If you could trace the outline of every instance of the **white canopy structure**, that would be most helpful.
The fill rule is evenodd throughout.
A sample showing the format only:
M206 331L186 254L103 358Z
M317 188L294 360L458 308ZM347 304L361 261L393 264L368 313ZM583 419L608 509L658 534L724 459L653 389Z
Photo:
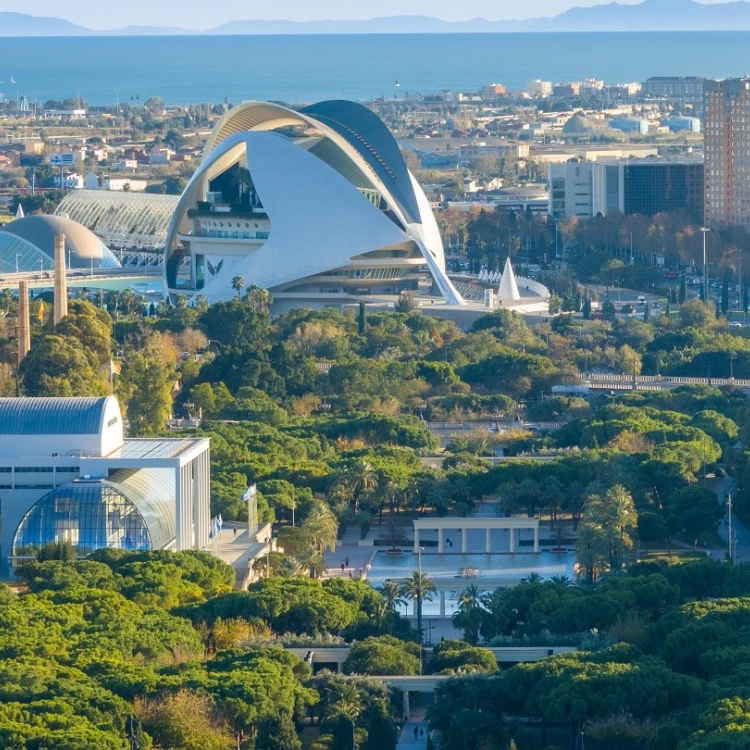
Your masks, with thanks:
M497 295L499 300L504 301L519 301L521 298L518 288L515 276L510 259L508 258L505 265L498 289Z
M99 237L107 246L120 249L162 250L165 245L169 226L180 199L179 196L172 195L96 190L73 190L65 197L55 211L55 215L69 218L86 227Z

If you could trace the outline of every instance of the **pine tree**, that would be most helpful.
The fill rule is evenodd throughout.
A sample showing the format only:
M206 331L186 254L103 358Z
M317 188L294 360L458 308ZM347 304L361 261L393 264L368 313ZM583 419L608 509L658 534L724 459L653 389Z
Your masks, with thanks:
M681 278L679 293L679 297L678 300L680 304L684 303L687 299L687 282L686 277L684 274Z

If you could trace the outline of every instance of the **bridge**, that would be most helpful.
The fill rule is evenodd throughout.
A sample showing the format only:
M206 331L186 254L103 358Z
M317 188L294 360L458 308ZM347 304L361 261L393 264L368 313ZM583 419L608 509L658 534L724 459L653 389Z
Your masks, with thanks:
M580 373L580 386L594 390L664 391L687 385L697 385L713 387L729 386L744 390L750 390L750 380L733 378L709 378L666 376L661 375L651 376L636 376L620 374Z
M66 274L68 287L84 288L119 289L135 286L139 284L150 284L161 279L162 275L162 269L156 266L145 265L138 267L106 268L86 270L68 270ZM6 274L0 277L0 289L17 289L19 281L27 281L30 289L52 289L54 284L54 275L52 271L46 272L26 272Z
M403 716L407 722L410 718L410 706L409 693L434 693L441 682L455 678L459 678L463 675L451 675L387 676L370 676L389 687L400 689L403 694ZM553 647L488 647L495 656L499 664L511 665L520 663L535 662L553 656L577 651L577 648L568 646L557 646ZM301 648L285 648L315 668L316 665L320 667L334 668L340 673L351 648L347 647ZM426 647L425 652L431 653L432 649Z

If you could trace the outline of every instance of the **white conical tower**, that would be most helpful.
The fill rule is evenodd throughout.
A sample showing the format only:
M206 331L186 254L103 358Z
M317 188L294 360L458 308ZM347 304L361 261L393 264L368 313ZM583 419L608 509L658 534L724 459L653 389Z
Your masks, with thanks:
M22 207L20 201L15 215L15 219L20 219L25 218L25 214Z
M498 290L498 298L502 300L517 301L521 299L513 269L509 257L506 262Z

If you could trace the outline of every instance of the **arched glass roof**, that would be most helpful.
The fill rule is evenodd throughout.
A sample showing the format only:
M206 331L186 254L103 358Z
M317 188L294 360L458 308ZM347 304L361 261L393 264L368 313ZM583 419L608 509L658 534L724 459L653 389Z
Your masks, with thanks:
M21 237L5 232L0 232L0 274L4 273L27 272L52 271L54 266L52 258L34 245Z
M26 514L19 525L14 538L13 557L32 557L48 543L71 542L81 557L101 548L145 550L165 548L175 537L175 510L173 473L166 469L119 470L106 479L82 480L60 486L42 497Z
M107 244L114 247L148 249L164 249L170 222L179 202L180 196L156 194L90 190L76 190L69 193L58 206L55 215L66 216L88 228Z

